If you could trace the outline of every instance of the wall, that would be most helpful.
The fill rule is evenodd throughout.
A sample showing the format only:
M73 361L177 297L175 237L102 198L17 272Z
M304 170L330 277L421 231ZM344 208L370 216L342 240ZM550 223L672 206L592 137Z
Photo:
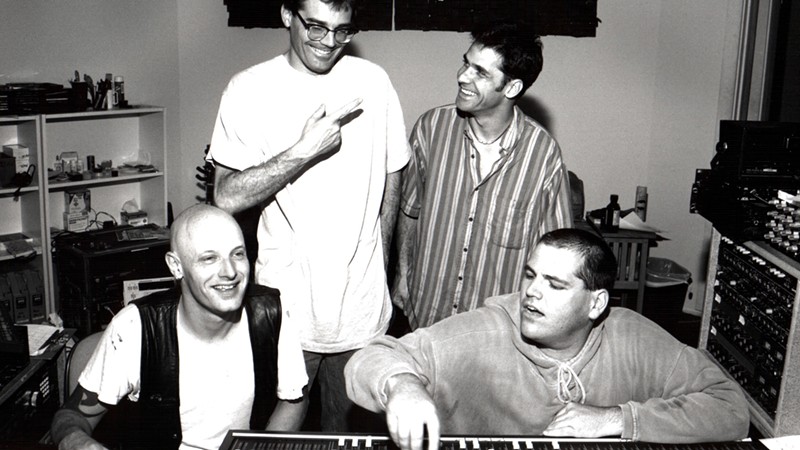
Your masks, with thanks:
M567 164L585 183L587 209L603 207L612 193L618 193L623 208L632 207L636 185L649 187L648 223L663 229L668 241L662 241L652 254L674 260L694 273L693 291L701 296L705 274L705 250L709 230L705 220L688 212L690 190L696 168L707 167L716 141L718 108L723 79L722 67L736 48L724 43L731 24L725 13L738 7L742 0L599 0L598 15L602 21L594 38L544 37L545 65L542 75L523 100L523 108L540 121L559 139ZM197 201L204 192L196 186L195 167L202 164L203 148L209 142L220 94L232 74L286 50L288 38L284 30L229 28L223 0L188 0L132 2L102 0L26 1L0 0L3 14L0 18L0 83L23 80L66 82L75 68L96 77L107 72L124 74L129 98L134 102L158 104L168 107L170 197L176 212ZM455 73L470 42L466 33L397 31L359 33L350 50L382 65L390 75L399 93L409 131L416 117L432 106L452 102L456 92Z

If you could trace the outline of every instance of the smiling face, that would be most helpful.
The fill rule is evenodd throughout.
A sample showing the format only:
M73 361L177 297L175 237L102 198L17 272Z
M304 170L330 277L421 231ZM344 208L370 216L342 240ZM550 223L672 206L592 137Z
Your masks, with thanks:
M174 276L181 281L183 302L194 310L203 310L215 316L223 317L240 312L249 274L249 262L247 258L244 241L240 228L232 217L217 209L203 209L202 213L174 223L173 249L167 255L167 262Z
M281 12L283 24L289 29L290 39L290 49L287 56L290 65L296 70L313 75L324 74L330 71L339 59L346 45L337 43L334 38L334 33L330 32L320 41L314 41L309 38L305 27L299 17L282 6ZM352 28L352 11L346 4L337 10L332 5L324 3L319 0L306 0L298 13L308 25L319 25L334 30L345 28Z
M593 325L594 320L598 318L607 305L607 294L606 290L590 291L585 284L576 274L581 266L583 257L573 250L539 244L527 264L520 291L520 327L522 336L537 346L545 353L560 360L569 359L580 351Z
M463 64L458 73L459 91L456 98L456 104L459 109L474 116L491 115L499 108L511 108L514 102L513 98L521 85L521 81L509 79L501 70L502 58L493 49L476 44L472 44L463 58Z

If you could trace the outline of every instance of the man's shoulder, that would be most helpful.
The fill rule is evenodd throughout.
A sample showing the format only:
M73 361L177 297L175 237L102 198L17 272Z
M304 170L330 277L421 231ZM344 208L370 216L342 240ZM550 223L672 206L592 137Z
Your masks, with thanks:
M288 63L283 55L279 55L270 59L251 66L236 73L232 76L229 82L229 87L252 82L260 84L264 82L264 77L273 77L276 73L280 73L279 70L284 67L288 67Z
M335 67L341 69L353 69L359 72L367 72L362 74L364 76L368 75L372 76L378 74L387 78L388 78L388 74L381 66L374 62L360 57L349 55L344 55L337 63Z
M536 131L542 132L551 139L555 141L555 139L546 127L540 123L532 117L528 115L517 106L516 108L520 124L524 128Z
M251 283L247 288L245 295L245 301L252 303L263 304L275 304L280 306L280 292L278 289L267 286L254 283Z
M280 298L280 290L262 285L251 283L248 287L245 294L244 303L246 309L251 320L260 323L260 321L267 319L281 321L282 309Z
M138 308L153 307L161 305L167 305L177 303L181 295L180 289L177 285L173 287L165 290L155 292L140 298L134 300L130 303Z
M458 110L456 104L446 104L431 108L422 114L422 116L428 116L440 114L446 114L454 116L458 116Z
M513 332L514 326L512 317L517 298L514 293L501 296L493 297L487 300L485 305L476 309L454 315L434 324L429 327L440 340L463 339L470 335L480 339L488 333L492 334Z
M274 298L280 298L280 291L275 288L255 283L249 284L245 295L248 297L262 296L266 296Z
M133 336L140 336L141 322L141 317L137 305L132 302L125 306L112 318L107 330L106 333L127 335L130 334Z
M461 117L455 104L446 104L448 105L443 105L432 108L420 115L417 121L418 124L428 124L434 122L441 122L448 123L453 122L461 118Z
M657 341L663 344L674 341L675 344L681 346L683 345L668 332L660 326L646 317L633 310L622 307L612 307L604 321L604 327L607 335L617 336L624 340L631 339L631 342L635 342L646 345L652 341Z

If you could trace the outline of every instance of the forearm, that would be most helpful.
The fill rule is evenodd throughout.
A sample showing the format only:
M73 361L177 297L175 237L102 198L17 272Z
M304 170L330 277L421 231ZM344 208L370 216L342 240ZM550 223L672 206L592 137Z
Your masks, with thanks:
M282 189L308 165L308 160L304 158L295 156L294 151L290 148L265 162L241 171L237 171L218 164L215 169L215 182L214 201L216 205L230 213L236 213L262 203L271 198Z
M361 99L355 99L329 115L322 104L306 121L301 138L291 147L263 163L238 172L230 168L219 166L216 171L214 196L216 205L232 214L259 204L271 198L294 178L301 175L309 166L321 161L326 154L337 151L341 143L340 122L354 111L361 104Z
M299 430L304 419L305 409L302 398L294 401L279 400L271 415L267 426L267 430L272 431L295 431Z
M54 416L51 425L51 437L56 446L69 435L76 432L91 436L93 429L88 420L80 413L71 409L64 408L57 411Z
M670 373L660 398L632 401L622 405L625 422L625 429L622 437L657 442L688 442L733 440L746 437L749 427L749 411L747 402L739 386L729 378L704 355L696 349L685 347L676 363L665 367Z
M741 402L724 394L720 397L703 393L696 393L669 399L653 399L643 402L630 402L622 405L624 424L622 438L652 442L669 442L682 443L708 441L727 441L740 439L746 437L749 429L749 414L746 402Z
M380 412L385 410L387 400L386 382L397 374L409 374L415 376L419 376L414 359L406 347L400 343L398 339L388 336L378 338L368 345L354 354L345 367L345 378L348 397L357 404L373 412Z
M397 261L397 275L407 278L412 259L414 256L418 219L409 216L402 212L397 215L397 224L396 228L397 232L396 239Z
M384 256L384 264L388 266L392 243L393 236L397 218L400 197L401 171L387 174L380 214L381 216L381 228Z

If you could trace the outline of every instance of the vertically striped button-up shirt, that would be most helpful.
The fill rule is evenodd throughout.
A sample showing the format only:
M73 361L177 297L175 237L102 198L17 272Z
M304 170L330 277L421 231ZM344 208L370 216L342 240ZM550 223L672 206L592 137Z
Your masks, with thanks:
M553 229L572 226L571 199L567 172L557 142L546 130L516 107L511 125L501 140L502 154L490 173L480 176L478 160L466 117L459 114L454 104L429 110L418 119L410 138L413 155L404 176L401 206L404 213L417 219L417 234L409 270L409 301L404 308L412 328L428 326L451 315L481 307L486 298L518 291L529 254L542 234Z

